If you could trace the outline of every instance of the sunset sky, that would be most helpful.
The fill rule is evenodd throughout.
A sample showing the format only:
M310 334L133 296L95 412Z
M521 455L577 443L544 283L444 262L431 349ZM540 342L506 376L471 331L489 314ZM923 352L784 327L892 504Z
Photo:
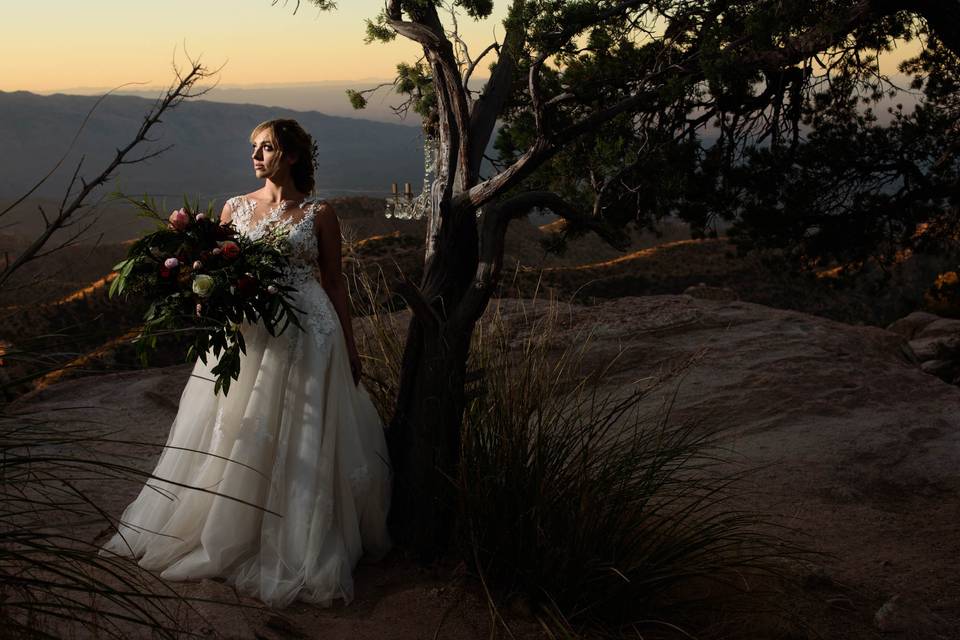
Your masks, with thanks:
M128 82L141 82L147 87L165 86L171 79L170 63L176 49L178 61L184 62L183 46L211 68L226 63L218 79L223 86L278 84L381 79L392 79L397 61L413 61L421 54L418 46L401 37L388 44L363 44L364 18L375 16L383 0L342 0L338 10L323 13L304 1L294 16L295 0L273 6L270 0L171 0L155 3L115 0L80 2L73 0L47 0L36 3L6 3L1 14L7 27L0 43L0 90L46 91L111 88ZM475 55L495 38L502 41L506 2L497 2L494 16L478 24L465 15L460 17L460 29ZM907 51L891 55L884 66L890 72Z
M46 0L35 3L5 3L1 14L6 28L0 43L0 91L26 90L38 92L80 88L107 88L130 82L143 82L150 86L166 85L171 79L170 62L176 48L181 62L183 47L212 68L227 63L220 75L221 85L247 85L393 78L397 61L414 61L421 52L418 46L399 36L393 43L363 44L364 18L375 16L383 0L341 0L338 10L323 13L304 1L294 16L295 0L273 6L270 0L166 0L154 3L125 0L95 0L87 3L74 0ZM460 29L475 55L496 38L502 41L505 3L498 3L493 17L478 24L465 15L459 17Z

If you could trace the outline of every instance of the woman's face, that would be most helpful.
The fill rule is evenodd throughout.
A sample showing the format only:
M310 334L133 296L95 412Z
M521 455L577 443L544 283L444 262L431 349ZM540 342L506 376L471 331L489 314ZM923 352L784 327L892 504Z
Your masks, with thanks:
M256 135L252 143L252 158L255 175L259 179L271 178L275 180L283 177L283 173L289 170L288 164L281 161L280 153L273 141L269 130L264 130Z

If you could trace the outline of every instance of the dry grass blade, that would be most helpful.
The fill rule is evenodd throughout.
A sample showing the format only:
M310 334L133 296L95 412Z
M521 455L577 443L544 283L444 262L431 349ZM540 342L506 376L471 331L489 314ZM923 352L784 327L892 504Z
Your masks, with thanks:
M745 575L777 572L785 559L806 553L777 535L778 530L758 514L740 508L746 470L734 471L716 433L706 433L697 423L676 421L670 412L685 371L698 360L698 353L669 369L619 387L607 383L618 365L617 357L598 366L588 365L594 327L584 325L577 334L559 302L535 299L493 303L476 327L468 370L475 373L467 389L469 401L462 430L461 459L457 487L461 556L472 568L489 600L492 629L510 629L499 607L518 598L530 606L549 637L690 637L685 627L715 604L701 593L703 585L726 591L740 589ZM391 298L382 273L371 276L359 269L354 272L354 305L370 317L358 342L371 357L373 375L383 381L380 404L383 415L390 416L403 349L397 319L382 302Z

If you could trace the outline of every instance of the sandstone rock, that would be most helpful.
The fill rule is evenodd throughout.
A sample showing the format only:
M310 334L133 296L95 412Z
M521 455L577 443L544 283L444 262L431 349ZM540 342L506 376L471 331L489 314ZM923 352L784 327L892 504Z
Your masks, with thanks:
M955 319L936 317L936 315L934 320L919 328L913 339L955 338L960 337L960 320Z
M684 295L688 295L700 299L722 301L726 302L738 300L739 296L734 290L726 287L719 287L709 286L704 283L687 287L684 291Z
M887 330L901 335L908 340L914 339L917 333L936 320L940 319L938 315L920 311L916 311L894 322L887 327Z
M908 339L909 351L913 354L924 372L934 375L949 383L955 382L960 371L960 320L944 318L925 312L915 312L889 325L888 329Z
M925 372L938 377L951 383L956 376L960 367L960 363L952 360L929 360L922 363L920 368Z
M941 336L925 338L917 338L910 341L909 346L920 361L925 362L931 360L946 359L952 355L960 355L960 335L954 336Z
M942 618L934 614L923 603L903 598L900 594L896 594L886 601L877 611L874 616L874 623L878 631L884 634L899 634L905 632L910 632L910 637L919 638L945 638L950 636L940 635L947 632L947 626Z

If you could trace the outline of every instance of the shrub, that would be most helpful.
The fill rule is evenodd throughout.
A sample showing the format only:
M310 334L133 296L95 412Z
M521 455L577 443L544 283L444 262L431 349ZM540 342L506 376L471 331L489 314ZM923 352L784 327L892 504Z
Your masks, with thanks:
M748 571L773 571L777 559L792 553L757 515L735 507L739 474L726 468L716 438L693 423L672 420L669 403L660 407L651 393L687 367L613 391L604 390L604 380L614 362L590 371L585 356L592 345L588 327L575 340L559 332L557 302L520 301L521 310L508 320L496 307L476 327L470 366L476 377L462 424L460 471L455 480L458 499L458 547L463 559L480 578L494 607L515 599L527 604L552 634L575 635L589 630L612 634L653 626L668 629L691 615L684 589L707 580L722 582ZM396 317L379 316L360 333L361 351L377 353L371 375L384 381L384 415L395 392L402 343L397 338ZM380 292L368 283L362 291Z

